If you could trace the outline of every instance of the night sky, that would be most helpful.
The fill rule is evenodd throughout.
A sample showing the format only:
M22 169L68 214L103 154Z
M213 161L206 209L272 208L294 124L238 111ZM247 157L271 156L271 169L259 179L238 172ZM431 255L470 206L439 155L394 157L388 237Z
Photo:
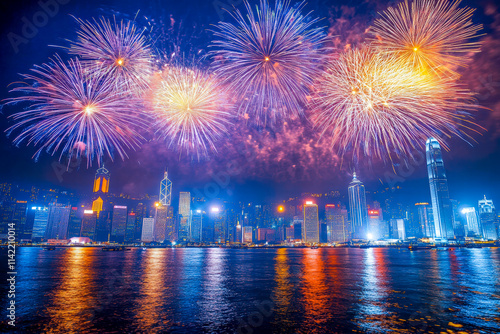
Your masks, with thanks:
M400 176L395 176L391 164L367 158L356 160L337 157L305 120L295 120L271 129L257 129L238 123L233 134L217 143L220 152L203 161L191 160L157 141L146 143L139 151L129 153L129 159L124 161L105 159L107 168L112 172L111 191L131 194L156 193L164 168L168 166L175 193L182 190L205 189L211 193L214 184L219 183L219 195L235 199L262 200L280 200L306 192L345 191L355 169L367 186L367 190L372 191L394 185L404 187L410 195L409 201L426 201L430 199L425 163L413 162L409 168L401 168L396 159L394 168ZM56 53L63 55L64 51L50 45L67 46L66 39L74 39L78 27L71 15L85 19L102 16L133 19L137 12L137 23L151 27L156 35L155 48L168 51L176 43L185 51L184 58L203 57L207 51L211 36L211 24L232 18L221 9L233 3L239 8L243 8L242 2L237 0L130 1L82 0L61 0L57 13L15 49L8 37L10 32L21 36L25 18L31 22L41 9L37 1L2 1L1 6L1 60L0 99L9 98L9 84L19 79L19 73L27 73L34 64L41 64ZM475 121L487 130L481 135L474 136L478 143L469 144L459 139L446 140L452 150L444 153L451 197L469 205L477 205L477 200L485 195L500 206L500 95L500 11L493 1L466 1L461 4L477 8L473 21L484 25L483 48L467 69L462 70L462 82L475 92L482 108L475 113ZM0 115L0 180L24 184L49 185L80 191L90 191L95 165L87 169L86 162L71 164L70 171L64 172L57 156L42 154L38 162L31 159L35 151L33 147L15 147L4 132L11 123L6 116L21 110L21 106L6 106ZM334 45L339 48L361 43L377 12L396 2L374 1L339 1L313 0L308 2L305 8L322 18L321 25L334 37ZM201 59L198 66L206 66L207 60Z

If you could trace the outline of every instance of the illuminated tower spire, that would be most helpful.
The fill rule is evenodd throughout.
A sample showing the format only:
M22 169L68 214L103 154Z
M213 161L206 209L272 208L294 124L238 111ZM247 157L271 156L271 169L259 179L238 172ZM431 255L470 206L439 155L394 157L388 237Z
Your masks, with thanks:
M109 171L105 168L103 163L103 166L99 168L96 172L94 182L93 192L93 196L94 200L92 204L92 210L97 212L97 218L102 210L103 210L104 200L109 189L109 185L110 175Z
M354 239L363 239L367 238L367 234L368 214L367 210L366 201L365 188L363 184L357 177L355 171L353 174L353 178L348 188L349 202L351 221L351 226Z
M161 182L160 187L159 202L160 200L161 205L165 206L171 204L172 182L169 180L168 175L168 168L164 173L164 177Z

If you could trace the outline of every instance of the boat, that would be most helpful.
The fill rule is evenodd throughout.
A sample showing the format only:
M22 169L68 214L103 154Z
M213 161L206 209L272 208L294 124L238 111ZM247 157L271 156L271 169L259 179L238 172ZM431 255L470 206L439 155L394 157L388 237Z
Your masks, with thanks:
M54 250L57 248L54 246L46 246L42 248L45 250Z
M312 246L309 248L313 249L317 249L320 247L316 246Z
M468 243L466 246L466 248L482 248L483 246L481 244L475 243Z

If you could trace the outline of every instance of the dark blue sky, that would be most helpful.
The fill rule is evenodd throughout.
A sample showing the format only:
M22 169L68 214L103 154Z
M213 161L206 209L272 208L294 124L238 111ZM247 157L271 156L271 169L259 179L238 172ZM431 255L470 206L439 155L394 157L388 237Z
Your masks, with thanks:
M170 151L158 143L150 143L137 152L131 152L129 160L106 163L112 174L111 188L115 191L155 193L164 168L168 165L175 191L209 188L218 183L221 195L249 198L281 199L304 192L324 192L335 189L344 191L355 169L371 191L386 187L392 182L407 189L411 201L429 200L425 164L416 163L409 170L397 169L399 176L395 179L390 164L360 160L356 163L331 159L326 152L306 143L310 138L303 124L290 130L295 136L282 135L281 130L252 132L258 150L240 157L240 148L232 146L231 140L221 143L220 154L209 161L193 162ZM137 21L143 24L152 19L157 22L156 31L166 22L176 21L173 30L188 54L201 50L205 53L210 40L210 25L231 17L221 9L234 3L239 8L243 8L241 1L219 0L147 1L61 0L57 12L44 23L38 1L5 1L0 5L1 21L0 99L8 98L8 84L20 79L18 73L25 73L35 64L41 64L56 52L64 53L51 45L66 45L65 39L74 39L77 27L71 15L86 19L94 17L115 15L119 18L133 18L140 9ZM464 73L464 82L478 94L478 102L486 108L477 112L476 121L489 131L478 137L473 147L458 139L449 140L451 151L443 153L449 180L451 197L468 204L476 204L483 194L492 197L500 206L500 127L500 72L497 67L500 60L500 16L494 2L482 1L465 1L465 5L477 8L474 21L485 25L484 50ZM84 165L63 173L56 157L43 154L37 163L30 158L35 150L31 147L14 147L4 131L10 123L5 116L19 111L19 107L9 106L0 115L0 181L8 181L52 185L79 190L89 190L95 166L89 169ZM346 42L368 27L378 11L386 7L387 2L367 2L312 0L305 7L323 19L321 25ZM34 17L42 21L36 32L23 36L22 30L26 20L33 22ZM237 173L228 172L227 163L236 161L240 168ZM165 49L173 38L158 39L157 46ZM12 42L13 34L23 37L23 42L14 47ZM276 153L280 150L286 151L285 159L275 160ZM312 146L313 150L307 154L302 154Z

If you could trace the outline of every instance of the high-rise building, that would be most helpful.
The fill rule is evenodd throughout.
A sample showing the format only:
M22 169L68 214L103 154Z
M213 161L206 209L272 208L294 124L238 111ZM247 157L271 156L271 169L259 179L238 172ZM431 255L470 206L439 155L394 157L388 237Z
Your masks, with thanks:
M243 226L242 231L242 243L252 243L253 237L252 239L253 234L253 230L252 226Z
M162 206L170 206L171 204L172 184L172 183L168 177L168 170L164 172L164 177L161 182L160 185L159 201Z
M383 234L382 233L382 223L383 219L382 215L382 211L380 208L374 209L376 208L372 209L368 209L368 221L367 238L370 239L377 240L381 238L382 238Z
M142 232L141 237L141 241L144 242L148 243L153 241L154 223L154 218L143 218Z
M178 237L180 241L186 241L190 238L189 234L190 228L190 212L191 196L190 192L180 192L179 205L179 224Z
M467 231L467 236L471 237L475 237L482 236L482 232L477 213L476 209L473 207L464 207L461 212L465 216L465 220Z
M174 214L174 210L173 206L169 205L167 208L167 216L165 230L165 241L174 242L177 238L176 239L175 223Z
M195 242L199 242L206 241L208 240L202 240L202 232L203 226L206 222L206 218L204 218L204 214L203 210L199 209L195 210L192 210L190 214L191 218L190 241Z
M68 230L68 226L70 214L70 207L65 206L58 204L49 205L49 210L48 221L45 236L46 239L66 239Z
M416 214L414 218L417 222L421 231L423 237L430 238L435 238L435 229L433 219L432 210L432 206L425 202L420 203L416 203L415 206L416 210Z
M25 233L26 226L27 210L27 201L19 201L18 199L14 205L14 209L12 219L12 223L15 223L14 224L19 241L25 239L29 239L30 237L26 238Z
M347 210L339 204L327 204L325 207L326 220L328 231L328 242L345 242L349 241L349 226Z
M488 200L485 195L483 199L478 201L479 215L480 222L481 224L483 237L488 240L496 240L498 237L495 224L496 222L496 216L495 207L492 200Z
M136 213L134 212L129 212L127 216L127 220L125 232L124 242L127 243L132 243L136 240L133 238L135 237L135 233Z
M96 216L99 217L100 212L104 209L104 202L106 199L107 194L109 190L109 186L110 174L108 170L103 166L99 168L96 172L94 181L93 194L93 198L94 200L92 204L92 211L96 212Z
M37 240L38 241L44 238L48 221L48 218L49 212L47 207L37 207L35 210L33 227L32 238L33 240Z
M113 212L111 226L111 241L119 243L123 243L125 235L127 218L127 206L123 206L115 205L113 208Z
M94 241L95 241L95 235L97 219L97 213L92 210L84 210L83 215L83 217L81 227L81 231L80 236L83 237L87 237Z
M427 165L430 189L432 203L435 232L435 239L440 240L454 239L453 220L453 214L451 202L449 196L448 185L440 146L437 140L433 138L429 138L426 143L426 151Z
M367 219L368 221L367 212L366 199L365 188L362 182L356 177L356 173L353 173L353 179L348 188L349 204L351 224L352 237L355 239L367 239Z
M318 206L311 201L307 201L303 208L304 216L303 240L304 242L309 243L320 243L320 227L318 213Z
M162 243L166 240L166 228L168 216L169 206L167 205L163 205L160 203L156 203L155 219L153 233L153 239L155 242Z
M217 243L225 243L227 236L227 226L225 225L224 212L221 208L217 206L210 207L209 218L211 222L210 226L213 226L213 241Z
M73 207L72 207L70 211L70 214L68 226L68 232L67 237L68 239L74 237L80 237L82 221L83 217L83 208Z

